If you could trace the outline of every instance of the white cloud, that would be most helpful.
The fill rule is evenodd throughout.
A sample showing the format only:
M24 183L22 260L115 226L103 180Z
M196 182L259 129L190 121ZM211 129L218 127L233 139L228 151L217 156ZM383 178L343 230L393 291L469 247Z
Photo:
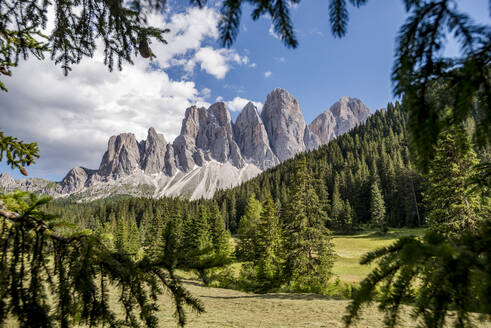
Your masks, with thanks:
M197 64L206 72L222 79L234 65L249 65L250 58L239 55L234 49L217 49L202 46L207 39L214 40L218 38L217 24L219 17L216 10L204 7L204 9L192 8L185 12L166 17L154 15L149 16L149 24L168 27L172 31L166 35L167 46L154 41L150 46L157 57L152 64L158 69L149 69L149 61L139 57L135 58L135 65L125 65L122 71L109 72L103 64L102 51L97 52L94 58L83 60L79 65L75 65L68 77L64 77L60 68L48 60L44 61L29 60L21 63L13 71L13 76L4 80L10 92L1 96L0 113L0 130L27 141L39 142L41 159L30 170L31 176L54 176L61 179L70 168L80 165L90 168L97 168L110 136L124 132L133 132L139 140L146 138L148 128L152 127L164 134L167 141L171 141L178 135L185 109L193 104L207 106L212 93L209 88L198 89L194 82L184 79L173 79L164 70L174 66L181 66L191 72Z
M269 78L272 74L272 72L271 71L267 71L264 73L264 77L267 78Z
M226 103L228 109L233 112L238 112L242 110L247 104L247 103L251 102L257 107L259 111L262 110L263 105L261 102L257 102L253 101L243 98L236 96L233 100L225 102L225 105ZM219 101L218 99L217 97L217 101Z
M201 70L205 71L209 74L214 76L218 79L223 79L228 71L231 67L231 63L234 62L238 64L246 64L250 61L247 56L241 56L237 54L234 50L226 49L214 49L210 47L205 47L198 50L193 58L189 63L199 63Z
M200 93L204 99L208 99L211 95L211 89L207 88L203 88Z
M249 66L249 67L254 68L256 67L256 63L251 63Z
M234 64L239 65L247 65L250 61L248 57L239 55L234 49L228 49L222 48L216 49L209 46L202 47L203 42L207 40L218 40L219 34L217 27L219 19L219 14L215 8L204 7L203 9L193 7L182 13L175 14L168 18L161 15L155 14L149 16L149 24L156 26L164 26L170 29L170 33L165 35L168 44L163 44L155 42L151 44L152 50L156 56L156 61L161 68L165 69L174 66L182 66L186 73L185 78L189 78L192 74L196 65L199 65L201 70L222 80Z

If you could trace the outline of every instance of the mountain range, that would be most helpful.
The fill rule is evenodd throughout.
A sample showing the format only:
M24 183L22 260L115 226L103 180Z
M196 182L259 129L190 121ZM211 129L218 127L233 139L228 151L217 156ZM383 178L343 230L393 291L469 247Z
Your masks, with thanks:
M365 121L370 114L370 110L357 98L343 97L307 125L297 100L284 89L275 89L268 95L261 113L251 101L244 107L234 123L223 101L216 103L207 108L192 106L186 109L179 136L171 143L167 142L163 134L158 133L154 128L149 128L146 140L138 141L133 133L124 133L111 137L98 169L78 167L71 169L60 183L37 178L15 180L6 173L0 173L0 187L7 191L16 189L41 192L56 197L71 197L81 200L90 200L120 194L149 197L182 196L192 199L211 198L216 190L230 188L250 179L267 169L275 166L301 152L315 149Z

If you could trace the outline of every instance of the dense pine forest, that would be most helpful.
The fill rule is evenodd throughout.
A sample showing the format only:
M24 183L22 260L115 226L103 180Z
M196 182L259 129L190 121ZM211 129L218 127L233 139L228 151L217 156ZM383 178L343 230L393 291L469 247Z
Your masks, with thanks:
M310 183L315 189L324 210L329 218L326 222L327 227L335 232L353 232L365 226L378 226L377 222L372 222L371 200L375 197L373 191L375 184L384 204L386 225L393 227L416 227L424 224L424 209L422 205L423 177L414 169L409 155L405 114L401 111L399 102L375 113L364 124L357 127L348 133L315 150L286 161L236 188L220 191L210 200L188 201L182 198L168 198L156 199L120 197L100 200L82 204L73 203L68 200L51 202L48 206L50 211L58 214L82 227L119 236L126 234L131 237L131 247L137 249L146 245L150 245L169 220L176 218L186 221L198 215L201 207L206 207L211 212L222 217L226 227L232 234L236 233L250 197L254 193L256 198L262 203L270 194L280 212L284 209L288 195L296 165L301 157L305 157L308 171L313 178Z

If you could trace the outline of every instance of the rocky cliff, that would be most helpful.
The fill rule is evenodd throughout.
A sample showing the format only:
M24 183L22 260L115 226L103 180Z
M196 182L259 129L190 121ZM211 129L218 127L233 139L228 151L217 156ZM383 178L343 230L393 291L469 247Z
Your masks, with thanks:
M268 95L261 114L253 104L249 102L241 111L234 124L224 103L218 102L208 108L192 106L186 109L179 136L171 143L167 142L163 134L159 134L154 128L149 128L146 140L138 142L133 133L124 133L111 137L98 169L94 170L78 167L70 170L61 182L56 183L41 179L14 180L6 173L0 174L0 187L8 191L18 189L41 192L55 196L69 196L83 200L105 197L116 194L128 194L136 196L158 197L167 196L183 196L195 199L202 197L212 197L216 190L233 187L286 160L301 152L314 149L347 131L366 120L371 111L358 99L343 97L307 126L298 101L284 89L275 89Z

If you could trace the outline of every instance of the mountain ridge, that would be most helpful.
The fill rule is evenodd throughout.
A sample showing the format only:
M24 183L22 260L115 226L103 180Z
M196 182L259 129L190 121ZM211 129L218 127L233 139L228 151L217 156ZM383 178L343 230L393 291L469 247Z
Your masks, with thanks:
M0 185L7 191L18 189L41 192L57 197L73 196L83 200L95 199L119 193L145 197L184 196L192 199L212 197L216 190L233 187L286 160L301 152L315 149L365 121L370 114L370 110L357 98L343 97L307 125L298 101L284 89L276 88L268 95L261 114L251 101L245 106L234 123L223 101L212 104L209 108L193 106L186 109L179 136L171 143L166 142L164 134L160 134L152 127L148 129L147 139L138 141L133 133L123 133L109 138L108 147L97 170L78 167L72 168L60 182L55 183L40 179L29 182L20 182L11 178L7 173L0 174Z

